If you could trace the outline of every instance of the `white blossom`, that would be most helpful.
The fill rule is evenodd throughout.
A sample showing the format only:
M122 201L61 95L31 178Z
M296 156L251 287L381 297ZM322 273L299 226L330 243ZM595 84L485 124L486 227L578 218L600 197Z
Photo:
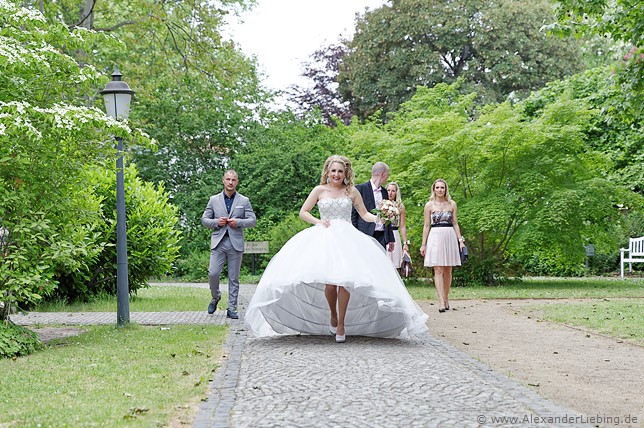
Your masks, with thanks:
M13 21L27 20L34 21L46 22L45 18L39 11L17 6L9 1L4 0L0 0L0 12L3 16L12 18Z

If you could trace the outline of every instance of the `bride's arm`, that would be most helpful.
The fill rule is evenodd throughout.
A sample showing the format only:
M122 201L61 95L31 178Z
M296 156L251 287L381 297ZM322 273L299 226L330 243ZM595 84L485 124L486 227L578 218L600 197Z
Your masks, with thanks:
M319 199L319 195L322 190L321 186L316 186L311 192L303 204L299 213L300 218L308 223L313 224L321 223L322 221L314 216L310 212L318 201Z
M374 223L378 221L378 217L373 214L368 212L365 206L361 195L359 191L353 186L350 193L350 197L355 208L358 213L364 221L369 222L374 222Z

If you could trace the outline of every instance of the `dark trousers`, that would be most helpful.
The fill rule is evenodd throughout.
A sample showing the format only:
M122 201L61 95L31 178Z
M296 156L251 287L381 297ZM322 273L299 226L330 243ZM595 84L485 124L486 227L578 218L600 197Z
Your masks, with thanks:
M386 248L387 247L387 243L385 240L385 231L374 231L373 237L384 247Z

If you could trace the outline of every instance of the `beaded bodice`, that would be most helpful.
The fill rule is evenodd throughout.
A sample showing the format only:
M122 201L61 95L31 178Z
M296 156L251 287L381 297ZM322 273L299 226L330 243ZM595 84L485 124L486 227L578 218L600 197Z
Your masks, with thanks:
M453 223L453 211L435 211L431 213L431 225L441 224L452 225Z
M324 198L317 201L321 219L338 219L351 222L352 202L349 197L342 197L338 198Z

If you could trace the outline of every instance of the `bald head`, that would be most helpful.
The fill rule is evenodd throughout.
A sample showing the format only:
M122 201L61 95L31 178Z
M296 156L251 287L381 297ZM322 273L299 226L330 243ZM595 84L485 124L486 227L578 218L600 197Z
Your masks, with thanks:
M376 162L372 167L372 176L379 175L385 173L389 173L390 169L388 165L386 163L382 162Z

